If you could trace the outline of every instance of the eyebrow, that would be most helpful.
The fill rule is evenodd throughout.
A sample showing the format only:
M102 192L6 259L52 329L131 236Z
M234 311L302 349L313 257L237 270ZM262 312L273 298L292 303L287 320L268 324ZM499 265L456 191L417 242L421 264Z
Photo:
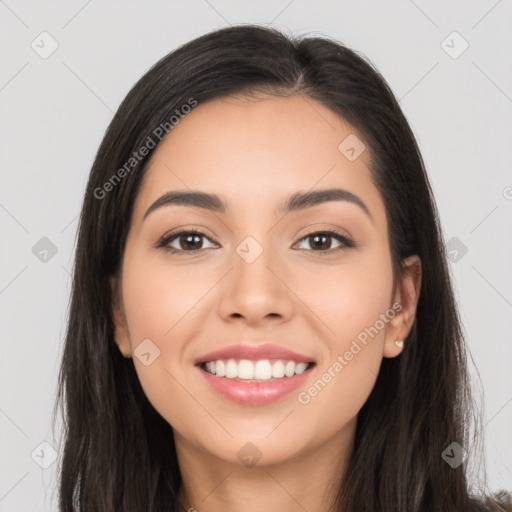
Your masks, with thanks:
M373 222L373 218L366 204L356 195L344 189L335 188L302 193L298 192L290 196L279 209L279 213L285 214L333 201L343 201L352 203L360 207ZM218 195L198 191L190 190L188 191L171 191L166 193L156 200L147 210L144 215L143 220L147 218L150 213L165 206L173 205L177 205L202 208L211 211L224 214L228 209L227 205Z

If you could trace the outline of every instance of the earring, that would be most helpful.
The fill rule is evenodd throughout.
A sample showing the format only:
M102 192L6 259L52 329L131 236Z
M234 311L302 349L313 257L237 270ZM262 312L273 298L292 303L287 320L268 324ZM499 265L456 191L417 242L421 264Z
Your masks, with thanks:
M403 348L403 344L404 342L400 340L396 340L398 341L395 341L395 344L401 349Z

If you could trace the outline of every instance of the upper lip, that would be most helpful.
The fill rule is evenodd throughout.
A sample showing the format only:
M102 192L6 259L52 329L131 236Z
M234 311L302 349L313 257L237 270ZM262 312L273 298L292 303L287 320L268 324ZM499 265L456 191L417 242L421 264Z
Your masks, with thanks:
M298 353L279 345L268 343L257 345L253 345L245 343L232 345L209 353L199 357L195 361L195 365L201 364L210 361L230 359L246 359L251 360L276 359L291 360L297 362L302 362L306 363L315 362L312 358Z

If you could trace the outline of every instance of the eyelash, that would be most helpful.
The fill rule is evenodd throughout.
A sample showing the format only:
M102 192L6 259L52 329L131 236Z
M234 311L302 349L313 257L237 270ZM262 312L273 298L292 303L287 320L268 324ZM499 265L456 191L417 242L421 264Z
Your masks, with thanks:
M161 249L172 254L181 253L195 254L205 249L199 249L188 251L169 247L169 243L183 235L197 235L205 238L214 243L210 238L200 231L193 229L189 229L167 236L162 237L155 246L157 249ZM337 240L342 243L344 247L339 247L322 251L317 251L310 249L309 251L319 254L333 254L343 250L358 247L355 243L339 232L335 230L320 230L308 234L302 237L298 242L316 235L327 235Z

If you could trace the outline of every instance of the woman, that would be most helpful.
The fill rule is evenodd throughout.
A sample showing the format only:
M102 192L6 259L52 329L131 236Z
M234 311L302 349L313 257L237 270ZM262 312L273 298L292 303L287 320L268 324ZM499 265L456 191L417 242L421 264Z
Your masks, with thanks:
M68 327L59 383L59 402L65 398L65 443L60 482L60 511L222 510L395 511L399 512L505 510L480 489L475 493L468 481L468 460L478 442L467 435L473 417L463 337L455 303L434 199L415 138L387 83L366 59L338 42L324 38L290 38L274 29L243 25L215 31L187 43L157 62L128 93L106 132L90 174L80 220Z

